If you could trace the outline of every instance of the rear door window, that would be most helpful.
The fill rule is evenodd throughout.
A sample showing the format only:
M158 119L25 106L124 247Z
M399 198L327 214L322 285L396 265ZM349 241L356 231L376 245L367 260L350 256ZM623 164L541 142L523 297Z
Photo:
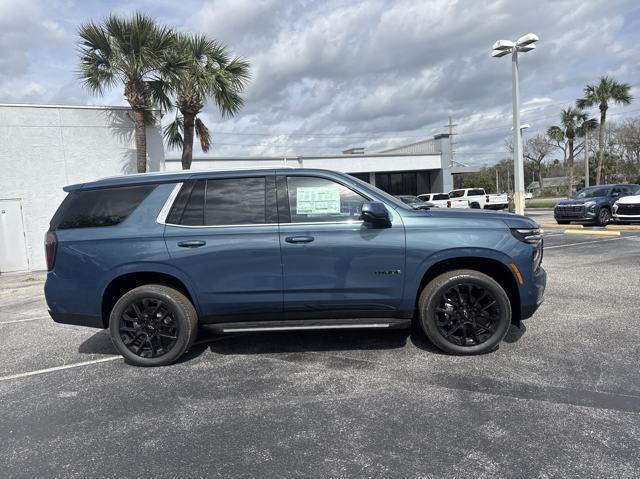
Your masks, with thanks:
M436 194L433 199L436 200L447 200L449 199L449 195L445 194Z
M474 189L470 190L468 195L471 196L480 196L485 195L485 191L481 189Z
M452 198L456 198L463 197L465 193L465 190L454 190L450 192L449 195Z
M167 218L167 224L190 226L228 226L257 225L277 222L277 216L275 194L275 180L271 177L254 177L226 178L191 181L185 183L177 197Z
M69 193L52 219L50 224L51 230L78 228L114 226L125 220L153 190L157 185L139 185L85 190L75 190Z

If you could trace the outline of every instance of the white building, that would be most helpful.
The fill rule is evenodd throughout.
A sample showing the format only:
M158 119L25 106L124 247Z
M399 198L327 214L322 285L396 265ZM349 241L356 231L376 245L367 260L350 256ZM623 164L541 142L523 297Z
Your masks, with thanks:
M0 104L0 273L17 271L46 269L43 242L51 217L64 197L63 186L93 180L102 177L136 172L134 131L128 108L49 105L12 105ZM147 127L148 169L157 172L164 167L164 150L159 126Z
M0 104L0 274L8 272L45 269L43 239L51 217L64 197L63 186L110 176L132 173L136 170L136 156L133 125L128 108L54 105L14 105ZM452 190L452 174L462 172L460 168L452 169L448 153L448 135L439 135L431 139L373 154L357 149L351 154L305 157L301 156L272 158L257 157L233 158L195 158L191 169L198 170L274 165L281 165L331 169L348 173L373 184L393 194L416 194ZM180 158L165 158L160 125L147 127L148 171L181 169Z

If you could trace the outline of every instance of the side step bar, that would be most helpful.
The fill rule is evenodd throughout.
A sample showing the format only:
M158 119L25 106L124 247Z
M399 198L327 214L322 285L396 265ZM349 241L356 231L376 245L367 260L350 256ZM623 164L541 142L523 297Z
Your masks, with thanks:
M375 319L363 319L359 319L327 320L295 320L273 321L221 323L210 323L205 325L206 327L220 333L243 332L278 331L313 330L346 329L368 329L372 328L377 329L398 329L411 327L412 319L397 319L393 318Z

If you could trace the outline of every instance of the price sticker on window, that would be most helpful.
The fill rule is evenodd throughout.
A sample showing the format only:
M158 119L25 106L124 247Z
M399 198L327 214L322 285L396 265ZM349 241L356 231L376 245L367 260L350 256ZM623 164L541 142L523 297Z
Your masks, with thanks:
M296 208L296 214L303 215L319 215L340 214L341 210L340 206L340 190L336 187L296 187L296 197L297 201Z

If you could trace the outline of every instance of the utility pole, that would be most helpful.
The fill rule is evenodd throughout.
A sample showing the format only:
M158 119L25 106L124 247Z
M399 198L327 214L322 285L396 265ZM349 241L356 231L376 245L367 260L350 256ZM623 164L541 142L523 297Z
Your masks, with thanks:
M587 127L585 130L585 147L584 145L585 151L585 187L588 187L590 182L589 179L589 149L588 151L589 143L589 130Z
M443 126L448 127L449 141L449 166L452 167L454 163L454 142L453 138L455 134L453 128L458 125L453 123L452 116L448 116L448 124Z

